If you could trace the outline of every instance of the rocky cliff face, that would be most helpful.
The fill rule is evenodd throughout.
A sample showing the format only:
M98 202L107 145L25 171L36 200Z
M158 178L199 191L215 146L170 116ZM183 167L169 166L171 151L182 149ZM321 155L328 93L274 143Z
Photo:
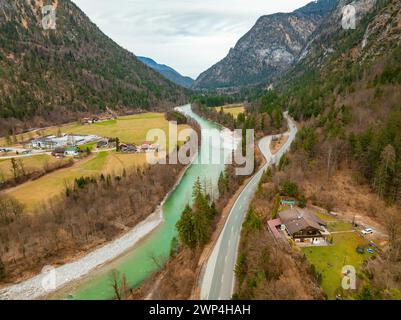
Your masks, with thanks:
M296 62L283 77L283 81L289 83L311 71L317 71L328 76L346 69L363 70L371 68L373 64L380 64L376 70L365 71L365 75L375 76L386 64L390 64L389 58L394 50L401 45L401 3L397 0L340 0L335 8L311 37L308 43L303 49ZM350 4L355 9L355 26L348 29L343 27L344 8ZM384 61L378 63L379 59Z
M308 41L310 37L325 16L332 10L336 3L336 0L320 0L312 3L291 13L279 13L261 17L250 31L239 40L235 47L231 49L227 57L200 75L193 86L196 88L208 88L235 87L247 85L266 84L276 75L289 67L297 58L299 54Z
M276 82L276 87L280 92L285 92L289 99L286 104L292 114L297 117L302 118L316 117L329 108L346 106L351 108L353 112L360 121L357 126L359 130L385 118L391 111L398 107L401 96L401 2L397 0L341 0L333 11L318 28L294 65L285 72ZM346 5L352 5L355 9L355 28L343 28L343 10Z

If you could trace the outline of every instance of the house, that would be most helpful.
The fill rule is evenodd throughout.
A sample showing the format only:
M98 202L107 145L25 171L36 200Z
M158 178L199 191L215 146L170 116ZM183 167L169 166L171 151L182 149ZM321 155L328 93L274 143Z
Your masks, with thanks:
M125 146L121 146L121 151L125 153L133 153L137 152L137 147L134 145L123 145Z
M62 147L66 145L66 143L65 139L59 138L55 136L49 136L41 138L31 140L31 144L32 148L39 149L54 149L60 147Z
M278 216L282 224L281 229L287 233L287 235L297 243L304 243L317 245L320 244L325 244L327 237L331 234L326 230L327 225L325 221L322 220L313 214L306 210L296 207L280 212Z
M92 124L97 123L114 120L115 118L115 116L105 113L107 114L103 114L89 117L82 118L80 121L81 124Z
M141 146L141 148L140 146L141 151L147 152L150 147L152 143L148 141L145 141Z
M98 136L92 135L63 135L58 137L54 136L48 136L32 140L30 144L31 144L32 148L36 149L40 149L53 150L57 148L71 146L76 146L81 145L92 142L97 141L100 139Z
M80 120L80 123L84 125L85 124L91 124L93 123L93 119L91 118L84 118Z
M105 139L103 140L99 140L101 141L97 142L97 148L107 148L109 145L109 141Z
M64 156L72 156L74 157L79 155L80 149L76 147L68 147L70 148L66 148L64 152Z
M160 145L158 144L151 144L149 147L148 151L152 151L157 152L160 150Z
M53 150L52 155L53 156L57 158L64 158L65 154L64 156L65 152L65 148L57 148Z

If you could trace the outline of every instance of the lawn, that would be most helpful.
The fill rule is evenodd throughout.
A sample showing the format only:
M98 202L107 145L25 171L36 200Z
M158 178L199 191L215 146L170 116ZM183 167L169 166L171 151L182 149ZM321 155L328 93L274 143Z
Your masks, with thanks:
M302 250L311 264L315 266L317 272L322 273L322 281L321 285L329 299L335 299L337 289L341 288L342 274L342 268L347 265L351 265L355 267L357 274L361 271L362 265L364 261L368 256L368 253L362 254L358 254L355 249L359 246L367 246L367 241L356 232L351 233L343 233L333 234L333 245L326 247L313 247L303 248Z
M239 105L227 105L229 106L217 107L216 106L216 110L219 111L223 108L223 112L231 114L236 118L237 118L240 113L244 113L245 112L245 108L243 106Z
M330 232L340 232L353 230L353 227L351 223L341 220L335 217L328 214L322 213L318 211L312 211L312 213L327 223L327 227Z

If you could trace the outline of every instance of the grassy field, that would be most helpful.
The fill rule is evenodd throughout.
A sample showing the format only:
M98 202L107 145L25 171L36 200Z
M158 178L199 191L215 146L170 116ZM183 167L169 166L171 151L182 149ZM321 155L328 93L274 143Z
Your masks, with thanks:
M45 129L41 131L42 135L56 135L59 131L69 134L96 135L104 137L118 137L121 142L139 144L146 140L146 135L149 130L154 128L161 129L167 133L168 133L168 123L163 113L146 113L121 117L117 119L109 121L86 125L82 125L77 123L73 123L60 127L53 127ZM23 138L28 139L28 137L33 138L38 137L38 132L32 132L29 134L18 135L17 140L19 141ZM0 145L6 145L6 141L5 138L0 138ZM188 126L181 125L178 129L188 128Z
M17 158L22 162L26 172L31 172L41 170L47 164L54 164L54 163L66 161L67 160L60 160L48 155L35 155L37 156ZM6 159L2 160L0 158L0 180L2 179L7 180L13 177L11 161L10 159Z
M70 168L62 169L42 177L37 180L28 182L6 191L13 196L27 207L31 211L43 202L61 193L65 190L66 185L73 183L74 179L84 176L100 175L101 173L112 174L121 174L124 168L127 169L137 166L143 166L146 162L146 154L125 154L107 151L92 154L89 158L78 161ZM168 136L168 122L162 113L148 113L123 117L110 121L89 125L71 124L61 127L62 133L79 134L92 134L107 137L119 137L121 142L139 144L146 140L146 135L149 130L155 128L164 130ZM31 157L33 158L26 158L27 163L26 166L41 166L47 161L55 161L55 159L48 156L43 156L43 158ZM56 127L43 130L43 135L55 134L60 130ZM0 170L4 165L4 171L7 171L7 165L0 162ZM181 130L189 127L181 125L178 129ZM93 147L93 145L87 145L83 147ZM10 169L7 174L11 174Z
M368 256L368 253L360 254L355 251L358 246L367 246L367 241L356 232L348 232L343 233L333 234L333 245L326 247L313 247L303 248L302 250L311 264L315 266L317 272L322 273L322 281L321 285L329 299L335 299L337 289L341 287L342 276L342 268L346 265L351 265L355 267L357 273L361 271L362 265L364 261ZM341 226L343 229L344 225Z
M113 152L100 152L77 162L71 168L62 169L44 176L37 180L28 182L17 187L5 191L26 206L29 211L38 207L42 202L60 194L65 190L66 185L71 185L75 179L84 176L95 176L104 173L114 173L118 174L122 172L123 168L131 168L135 166L141 166L145 164L145 154L120 154Z
M142 153L138 154L127 154L121 153L111 152L108 157L107 161L106 166L103 171L104 173L111 174L121 174L124 169L129 169L135 167L145 166L147 162L146 161L146 154Z
M224 109L222 110L226 113L232 114L236 119L240 113L244 113L245 112L245 108L243 106L239 105L227 105L229 106L217 107L216 106L216 110L219 111L220 111L222 107Z

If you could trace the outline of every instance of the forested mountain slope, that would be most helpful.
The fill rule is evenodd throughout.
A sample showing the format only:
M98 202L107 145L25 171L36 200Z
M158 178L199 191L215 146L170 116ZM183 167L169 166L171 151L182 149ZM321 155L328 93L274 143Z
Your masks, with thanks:
M152 110L171 106L184 102L185 94L183 90L137 60L133 54L123 49L101 32L78 7L69 0L54 0L46 2L39 0L24 0L18 1L0 0L0 109L1 133L16 128L37 126L46 123L60 122L72 119L77 112L96 112L103 111L108 107L114 109L141 109ZM51 2L56 9L56 29L43 30L42 21L42 6Z
M187 88L191 87L194 82L193 78L187 77L182 75L172 68L166 65L160 64L153 60L153 59L146 57L142 57L138 56L137 58L142 62L151 68L158 72L171 81L179 85Z
M341 152L348 148L359 164L359 170L381 196L391 202L401 202L401 2L396 0L375 1L371 0L361 0L352 3L356 6L357 18L356 29L344 30L341 23L342 8L351 1L340 1L335 11L314 36L313 40L306 49L297 66L287 74L281 85L283 96L282 104L288 106L292 115L299 120L311 119L310 136L318 133L325 142L327 147L333 147L333 153L340 157ZM390 159L391 165L382 167Z
M335 10L313 34L310 42L304 49L300 59L277 84L277 91L269 91L250 108L246 117L255 119L255 128L259 130L266 127L262 120L288 108L301 126L290 153L281 160L279 165L266 174L266 179L252 203L253 208L248 215L248 219L261 217L261 222L275 217L277 207L273 203L280 203L280 195L297 197L301 206L308 205L310 210L321 208L323 212L336 212L342 221L348 222L357 238L349 240L349 250L355 252L358 240L373 241L377 254L365 255L357 269L357 290L348 291L341 288L341 281L331 277L330 272L339 273L343 264L350 263L350 254L344 252L337 255L335 249L341 247L341 240L332 237L332 247L318 252L315 260L307 256L307 251L303 250L301 260L310 262L310 271L316 283L322 287L331 299L400 299L401 293L400 271L401 267L401 61L401 2L397 0L375 1L370 0L346 1L340 0ZM249 235L244 232L242 250L238 263L246 267L244 277L239 279L238 298L271 299L271 292L283 292L287 298L295 291L296 278L277 288L273 277L258 277L260 266L266 254L248 251L257 243L267 243L268 238L258 230ZM356 10L356 29L342 29L342 9L349 4L354 5ZM372 237L360 238L358 230L371 226L374 230ZM299 258L296 251L292 259L300 265ZM286 269L279 264L282 274ZM339 262L339 267L333 267L333 263ZM302 283L307 284L307 277Z

